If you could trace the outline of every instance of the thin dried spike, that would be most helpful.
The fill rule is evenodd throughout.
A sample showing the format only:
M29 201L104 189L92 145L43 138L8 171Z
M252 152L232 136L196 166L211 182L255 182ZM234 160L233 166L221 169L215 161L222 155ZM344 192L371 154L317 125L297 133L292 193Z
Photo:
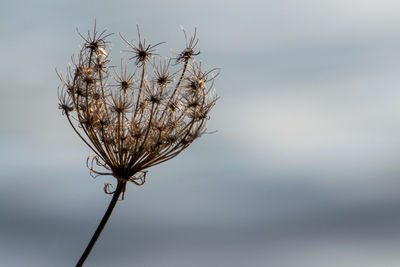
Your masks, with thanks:
M185 39L185 43L186 47L188 47L188 43L187 34L183 26L184 25L180 25L180 27L184 34Z
M141 42L141 38L139 26L140 25L136 24L137 30L139 41L140 44Z
M124 42L129 46L132 48L136 47L128 41L120 32L119 35Z
M95 39L97 31L96 32L97 22L95 18L93 33L93 39Z
M81 34L78 28L76 28L76 30L79 36L87 42L89 42L89 41L85 36ZM89 36L90 38L90 35Z

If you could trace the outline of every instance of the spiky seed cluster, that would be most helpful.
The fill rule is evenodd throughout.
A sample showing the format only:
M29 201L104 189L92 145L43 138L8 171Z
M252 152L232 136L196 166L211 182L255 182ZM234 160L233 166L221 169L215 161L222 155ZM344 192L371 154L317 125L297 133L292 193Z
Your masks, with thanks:
M95 29L85 37L80 34L85 43L65 76L58 75L63 83L59 91L59 107L76 133L95 153L88 158L87 165L93 175L112 175L120 181L125 182L130 181L141 186L145 181L146 169L166 161L176 156L204 133L208 115L218 98L212 91L216 70L203 71L201 64L196 62L193 57L200 53L196 50L197 41L196 34L188 40L185 31L186 46L176 58L176 70L171 70L171 59L162 60L155 52L154 48L160 44L151 45L142 40L138 29L139 40L137 45L129 42L121 35L122 39L127 43L133 56L124 64L122 60L119 72L110 66L109 50L107 38L111 34L99 33ZM129 60L133 60L132 72L128 70L130 66ZM104 171L95 170L96 166L104 167ZM108 192L108 184L104 190Z

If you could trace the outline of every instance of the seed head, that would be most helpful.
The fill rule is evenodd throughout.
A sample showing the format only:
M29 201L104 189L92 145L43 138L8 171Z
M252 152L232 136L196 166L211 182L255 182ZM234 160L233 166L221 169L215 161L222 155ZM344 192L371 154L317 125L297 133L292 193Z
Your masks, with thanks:
M130 42L121 34L120 35L124 42L132 49L127 51L135 54L134 55L133 57L129 58L129 60L134 59L135 59L135 65L140 66L150 59L150 57L157 54L154 53L155 49L154 48L164 43L165 42L161 42L154 45L146 44L146 40L144 38L142 42L139 27L137 24L138 41L138 45L137 46Z
M76 133L94 153L88 158L87 165L92 175L112 175L121 183L131 182L137 185L144 184L148 168L172 159L185 149L196 139L203 135L210 111L215 104L218 97L212 91L214 79L217 75L215 69L203 72L201 64L194 61L194 57L200 53L195 49L198 42L197 31L188 39L185 30L186 47L175 60L177 64L172 67L170 63L172 59L161 59L155 52L155 48L162 43L154 45L146 44L146 40L142 38L137 26L138 41L136 46L120 34L121 38L130 48L129 52L135 54L126 61L121 60L120 69L110 66L109 50L107 38L112 34L98 33L95 25L93 31L84 36L78 32L85 42L77 57L72 60L72 65L65 76L59 75L62 86L58 93L59 107ZM105 185L105 191L110 193L110 185ZM135 63L129 64L133 58ZM153 68L145 68L150 64Z
M199 41L199 40L197 37L197 30L195 27L195 31L193 36L188 40L186 32L182 27L183 34L184 33L186 44L186 46L184 50L180 53L176 59L177 63L181 62L185 62L200 54L200 51L196 51L196 47Z

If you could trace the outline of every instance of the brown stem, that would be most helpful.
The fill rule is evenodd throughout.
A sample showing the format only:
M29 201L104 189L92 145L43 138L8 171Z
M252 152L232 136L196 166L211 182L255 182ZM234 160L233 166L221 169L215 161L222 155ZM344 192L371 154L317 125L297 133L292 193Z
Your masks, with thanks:
M110 216L118 200L121 193L125 191L126 182L120 181L118 181L118 185L114 193L111 201L107 209L107 210L102 219L94 234L84 252L76 265L76 267L80 267L82 266L89 255L97 240L100 235Z

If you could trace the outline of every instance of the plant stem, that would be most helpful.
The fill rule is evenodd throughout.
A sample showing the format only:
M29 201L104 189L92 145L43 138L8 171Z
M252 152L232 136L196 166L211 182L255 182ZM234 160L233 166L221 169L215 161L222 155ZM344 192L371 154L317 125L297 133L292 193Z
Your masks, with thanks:
M110 216L118 200L121 193L122 192L123 192L125 188L126 182L118 181L118 184L111 201L101 221L96 230L89 243L81 257L76 265L76 267L80 267L82 266L89 255L97 240L100 235Z

